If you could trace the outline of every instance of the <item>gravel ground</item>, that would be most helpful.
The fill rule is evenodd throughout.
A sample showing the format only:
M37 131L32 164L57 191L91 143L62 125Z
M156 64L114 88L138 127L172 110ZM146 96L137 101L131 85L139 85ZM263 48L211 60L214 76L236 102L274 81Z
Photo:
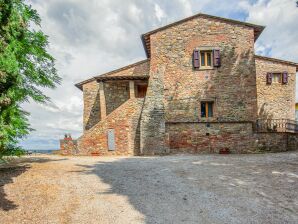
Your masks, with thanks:
M183 155L160 157L82 157L34 156L23 158L5 166L0 167L0 224L27 223L101 223L226 223L298 223L298 151L289 153L254 155Z

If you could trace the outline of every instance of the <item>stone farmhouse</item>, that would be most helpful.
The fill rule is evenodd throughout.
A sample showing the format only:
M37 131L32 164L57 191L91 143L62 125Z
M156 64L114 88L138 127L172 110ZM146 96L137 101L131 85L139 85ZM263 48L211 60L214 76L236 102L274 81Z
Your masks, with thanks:
M77 141L68 137L60 141L62 154L93 155L159 155L173 153L246 153L264 151L283 151L298 148L298 126L295 120L295 87L298 64L278 59L255 55L254 45L265 27L262 26L200 13L141 35L147 59L75 84L83 93L84 104L83 125L83 134Z

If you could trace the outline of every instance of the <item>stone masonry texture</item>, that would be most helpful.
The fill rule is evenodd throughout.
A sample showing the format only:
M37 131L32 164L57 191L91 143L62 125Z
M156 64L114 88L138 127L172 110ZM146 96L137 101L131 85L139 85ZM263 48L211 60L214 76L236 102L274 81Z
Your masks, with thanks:
M264 59L256 58L257 81L258 109L258 117L262 119L286 119L295 120L295 104L296 72L296 67L292 65L287 65L287 64L269 61ZM288 82L287 84L277 83L273 83L269 86L266 82L266 76L268 72L277 73L281 73L285 71L287 71L289 75Z
M256 92L256 79L254 55L254 44L253 29L234 25L216 20L197 18L158 33L151 37L151 49L152 55L151 64L151 68L155 66L154 64L165 64L166 68L164 74L164 98L166 118L167 121L194 121L203 120L200 116L200 101L205 100L211 100L215 102L215 114L214 119L222 121L251 121L255 119L257 107ZM209 70L193 70L192 61L192 54L194 49L204 47L219 48L221 52L221 67Z
M84 104L83 119L83 123L84 131L89 129L91 128L100 121L100 107L99 88L98 83L95 81L88 83L83 86L83 94Z
M282 151L295 149L298 144L298 135L293 133L257 133L256 128L256 122L258 118L269 119L286 119L295 120L295 79L297 64L254 55L254 48L256 31L255 27L215 17L197 16L190 19L151 33L149 38L150 46L150 59L113 71L83 82L82 86L84 97L84 115L83 119L84 133L76 142L61 142L61 146L67 152L82 155L150 155L174 153L218 153L222 150L228 149L229 153L251 153L263 151ZM220 51L221 66L207 69L194 69L192 56L194 49L202 51L216 49ZM271 85L266 85L266 73L271 72L284 72L288 72L289 79L287 84L275 83ZM212 101L214 106L213 116L209 118L201 117L201 102ZM138 82L148 83L147 92L145 98L134 98L135 87ZM108 151L108 133L110 129L114 130L116 151ZM104 91L99 92L97 77L110 77L110 80L100 80ZM101 111L106 111L106 117L102 116ZM138 78L145 75L145 80Z

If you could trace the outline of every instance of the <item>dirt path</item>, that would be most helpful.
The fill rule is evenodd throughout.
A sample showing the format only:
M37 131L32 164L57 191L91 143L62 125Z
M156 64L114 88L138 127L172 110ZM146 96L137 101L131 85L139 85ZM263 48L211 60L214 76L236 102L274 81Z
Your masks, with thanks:
M0 167L0 224L23 223L190 223L298 223L298 152L287 153L259 155L232 155L228 156L212 155L188 156L109 158L42 156L26 158L7 167Z

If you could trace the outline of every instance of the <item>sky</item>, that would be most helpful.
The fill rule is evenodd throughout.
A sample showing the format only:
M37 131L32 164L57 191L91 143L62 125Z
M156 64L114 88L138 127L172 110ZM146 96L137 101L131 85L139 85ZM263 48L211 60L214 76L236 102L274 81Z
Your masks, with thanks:
M63 138L65 133L70 133L75 139L82 134L83 113L83 94L73 84L146 58L140 37L141 34L200 12L204 13L267 26L255 44L255 49L257 54L298 62L298 8L295 0L124 0L90 0L86 1L78 0L26 0L40 15L42 20L41 29L49 38L49 51L56 60L56 67L60 76L63 80L60 86L55 89L45 89L44 92L51 98L51 102L46 104L37 104L33 102L26 103L21 107L30 113L29 121L35 130L25 139L20 142L25 149L59 149L59 139Z

